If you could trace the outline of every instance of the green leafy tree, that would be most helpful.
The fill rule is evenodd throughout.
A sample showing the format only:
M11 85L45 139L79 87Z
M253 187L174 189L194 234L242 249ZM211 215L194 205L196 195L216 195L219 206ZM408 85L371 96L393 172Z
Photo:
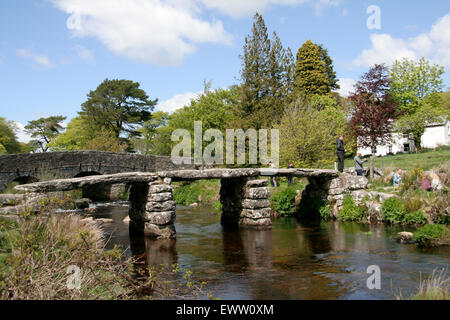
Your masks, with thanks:
M81 115L90 119L97 125L114 134L116 138L120 138L121 134L125 134L128 138L139 134L136 127L151 119L151 113L158 99L150 100L144 90L140 89L140 83L127 80L110 80L106 79L95 90L90 92L87 96L88 100L82 104L82 110Z
M299 49L297 53L297 59L295 71L294 86L294 92L295 96L302 95L309 97L316 94L320 95L329 93L333 90L339 88L338 82L333 67L333 62L327 51L323 46L315 44L310 40L307 40Z
M83 150L94 150L116 152L122 152L126 150L127 145L120 141L113 132L107 131L107 129L100 127L88 119L82 116L79 116L72 119L67 126L67 130L59 135L48 144L48 147L53 150L60 151Z
M166 126L161 126L156 129L157 133L154 138L154 145L151 154L167 155L171 153L171 133L177 129L187 129L193 138L194 130L194 121L201 121L203 131L210 129L218 129L224 133L230 123L234 122L235 116L234 111L237 104L238 87L231 87L228 89L206 90L203 94L191 101L190 105L184 107L175 111L174 113L170 115ZM209 144L205 141L205 145Z
M337 78L336 73L334 69L333 62L332 58L329 56L328 49L327 49L321 44L322 45L319 45L321 60L324 61L325 65L325 70L328 80L329 81L331 90L336 90L340 89L339 81Z
M49 148L48 144L64 129L61 123L67 118L63 116L52 116L45 118L41 118L37 120L29 121L27 126L25 126L25 130L30 134L34 142L42 152L47 152Z
M21 146L16 137L14 130L15 126L12 122L8 121L4 118L0 117L0 154L13 153L21 153Z
M257 129L270 125L278 120L288 94L292 91L293 77L293 56L290 49L284 49L279 38L274 32L272 40L269 38L263 17L257 13L254 17L254 21L251 34L245 38L245 42L243 48L243 53L240 57L242 61L240 93L239 96L240 103L237 112L238 120L235 126L244 128L251 127Z
M424 99L431 94L441 92L443 89L443 81L442 76L444 72L443 67L436 65L431 65L429 61L422 57L419 61L410 60L405 58L405 59L396 61L392 67L390 75L392 80L390 92L394 99L407 114L413 114L421 105Z
M443 91L443 81L442 76L444 72L444 68L438 65L432 65L427 59L423 58L417 61L406 59L396 61L392 67L390 75L392 80L390 92L394 99L399 105L400 109L404 111L404 116L400 118L397 124L399 129L413 134L415 146L420 149L422 136L428 123L435 121L441 115L445 115L446 113L443 107L443 101L439 99L437 94Z
M335 144L336 136L345 130L346 126L346 118L345 114L337 105L335 101L321 107L320 109L311 104L311 100L300 97L286 109L284 114L280 123L276 128L280 130L280 163L285 166L289 161L293 161L296 167L320 167L332 163L335 157Z
M134 147L139 153L144 154L151 154L155 152L156 140L158 133L158 129L167 125L169 118L169 114L162 111L158 111L152 114L152 118L144 123L142 127L137 130L141 133L141 137L134 137L131 141Z

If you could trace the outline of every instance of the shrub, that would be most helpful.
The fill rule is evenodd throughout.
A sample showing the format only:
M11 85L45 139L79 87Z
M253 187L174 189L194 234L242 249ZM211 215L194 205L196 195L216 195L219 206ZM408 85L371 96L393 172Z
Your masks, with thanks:
M428 221L427 216L420 210L414 212L406 214L404 218L404 223L407 224L426 224Z
M218 213L222 212L222 207L223 207L221 202L219 201L215 201L217 202L214 202L213 206L216 212L220 212Z
M420 183L424 177L424 174L422 170L418 168L414 168L403 175L402 179L402 183L400 189L401 193L410 190L414 190L422 188Z
M430 247L445 243L450 240L450 230L446 226L433 224L434 225L426 225L418 229L414 234L414 238L417 244L422 247Z
M208 205L213 205L219 199L220 185L219 180L205 180L201 181L195 181L191 183L181 183L173 192L174 199L177 204L184 205L189 205L193 203L198 203Z
M401 223L404 221L404 217L406 213L405 205L404 201L398 198L392 197L385 201L382 206L382 213L385 221L392 223Z
M405 207L406 212L411 213L418 211L422 208L422 201L419 197L411 196L406 196L408 197L404 197L404 201Z
M361 221L364 217L366 214L366 208L363 206L357 206L352 196L347 194L344 198L343 203L343 207L341 211L339 213L338 220L341 221L345 222L354 221Z
M292 216L295 211L295 198L298 192L294 188L288 187L272 195L270 199L272 209L277 212L282 216Z
M330 210L329 206L327 202L321 199L317 199L319 200L316 205L316 208L318 208L321 220L328 221L330 220Z

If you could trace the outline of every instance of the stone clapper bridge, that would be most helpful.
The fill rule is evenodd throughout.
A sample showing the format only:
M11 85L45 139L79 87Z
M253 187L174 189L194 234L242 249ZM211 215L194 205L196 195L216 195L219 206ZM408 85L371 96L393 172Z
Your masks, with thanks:
M310 182L302 194L302 200L320 197L333 202L335 218L341 208L343 195L346 191L345 180L335 170L303 169L285 169L247 168L242 169L177 170L154 172L155 173L133 172L55 180L15 186L15 190L35 193L65 191L90 187L104 188L105 185L130 184L129 207L130 226L135 230L142 232L147 236L158 238L173 238L177 235L174 224L176 217L176 204L173 199L173 189L172 182L181 181L191 181L209 179L221 179L220 200L222 207L221 221L223 225L235 225L265 229L271 227L271 211L269 198L271 194L267 178L260 179L265 176L306 177Z

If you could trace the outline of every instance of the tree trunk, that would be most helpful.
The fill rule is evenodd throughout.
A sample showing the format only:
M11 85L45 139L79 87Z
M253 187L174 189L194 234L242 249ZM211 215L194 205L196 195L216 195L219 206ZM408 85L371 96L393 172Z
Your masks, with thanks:
M374 160L375 156L372 154L370 158L370 179L373 180L374 178Z

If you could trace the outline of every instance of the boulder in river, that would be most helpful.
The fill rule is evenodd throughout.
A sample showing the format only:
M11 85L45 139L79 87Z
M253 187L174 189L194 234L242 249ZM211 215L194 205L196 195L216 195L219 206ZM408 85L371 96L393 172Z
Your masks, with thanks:
M395 237L395 239L399 242L403 244L410 244L414 243L413 237L414 237L413 233L409 232L399 232Z

